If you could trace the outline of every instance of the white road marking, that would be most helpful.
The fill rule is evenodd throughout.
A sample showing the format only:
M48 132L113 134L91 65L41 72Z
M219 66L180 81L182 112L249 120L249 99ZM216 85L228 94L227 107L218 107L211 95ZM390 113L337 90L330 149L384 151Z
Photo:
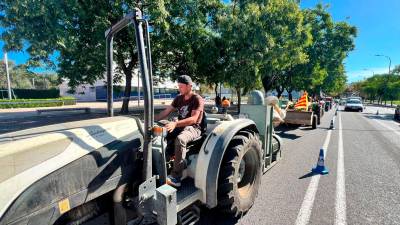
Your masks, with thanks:
M307 190L302 204L296 220L296 225L304 225L308 224L311 214L315 197L318 187L319 182L321 175L316 175L311 178L311 180ZM328 132L323 145L325 159L327 152L332 130L328 130Z
M341 120L341 114L338 115L339 119L338 120L339 124L338 151L337 174L336 187L336 193L335 212L336 210L335 219L335 225L345 225L347 224L346 219L346 201L345 180L344 158L343 147L342 125Z
M380 121L377 119L372 119L376 122L379 123L379 124L387 129L392 131L398 135L400 135L400 131L393 128L386 124L381 121Z

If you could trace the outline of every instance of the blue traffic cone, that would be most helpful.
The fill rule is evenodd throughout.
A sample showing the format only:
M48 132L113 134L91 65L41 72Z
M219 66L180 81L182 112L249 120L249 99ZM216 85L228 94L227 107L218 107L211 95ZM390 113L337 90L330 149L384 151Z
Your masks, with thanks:
M317 165L316 167L312 169L313 174L314 173L318 173L324 175L329 173L328 169L325 167L324 162L324 150L322 149L320 149Z

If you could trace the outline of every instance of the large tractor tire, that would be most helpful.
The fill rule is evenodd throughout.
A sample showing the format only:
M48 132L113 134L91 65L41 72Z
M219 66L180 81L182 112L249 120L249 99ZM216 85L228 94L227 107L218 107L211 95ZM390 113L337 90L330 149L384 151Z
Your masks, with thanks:
M218 184L218 206L221 211L238 217L249 210L253 204L258 193L262 174L262 149L258 134L242 131L235 135L229 144L223 159L219 173Z

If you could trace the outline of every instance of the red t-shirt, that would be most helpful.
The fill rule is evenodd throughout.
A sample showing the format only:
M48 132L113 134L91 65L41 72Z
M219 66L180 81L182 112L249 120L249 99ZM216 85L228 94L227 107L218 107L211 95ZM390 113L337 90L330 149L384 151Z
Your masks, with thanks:
M196 110L201 111L200 115L197 120L195 124L192 126L199 128L200 128L200 124L202 119L204 108L204 102L201 96L196 94L194 94L187 100L185 100L183 95L178 95L173 101L171 105L173 107L178 110L178 120L186 119L187 118L191 117L192 111L192 110Z

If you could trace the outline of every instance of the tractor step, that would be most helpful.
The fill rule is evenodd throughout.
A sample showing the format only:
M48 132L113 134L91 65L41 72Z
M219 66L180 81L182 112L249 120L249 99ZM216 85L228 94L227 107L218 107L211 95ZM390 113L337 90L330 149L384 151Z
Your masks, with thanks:
M201 193L199 189L195 187L193 178L186 178L182 180L181 185L182 186L177 189L177 210L178 212L184 209L195 202L200 199L200 195Z
M178 215L178 224L183 225L193 225L197 223L199 221L200 217L200 209L198 206L194 205L193 205L188 208L184 210L180 213Z

